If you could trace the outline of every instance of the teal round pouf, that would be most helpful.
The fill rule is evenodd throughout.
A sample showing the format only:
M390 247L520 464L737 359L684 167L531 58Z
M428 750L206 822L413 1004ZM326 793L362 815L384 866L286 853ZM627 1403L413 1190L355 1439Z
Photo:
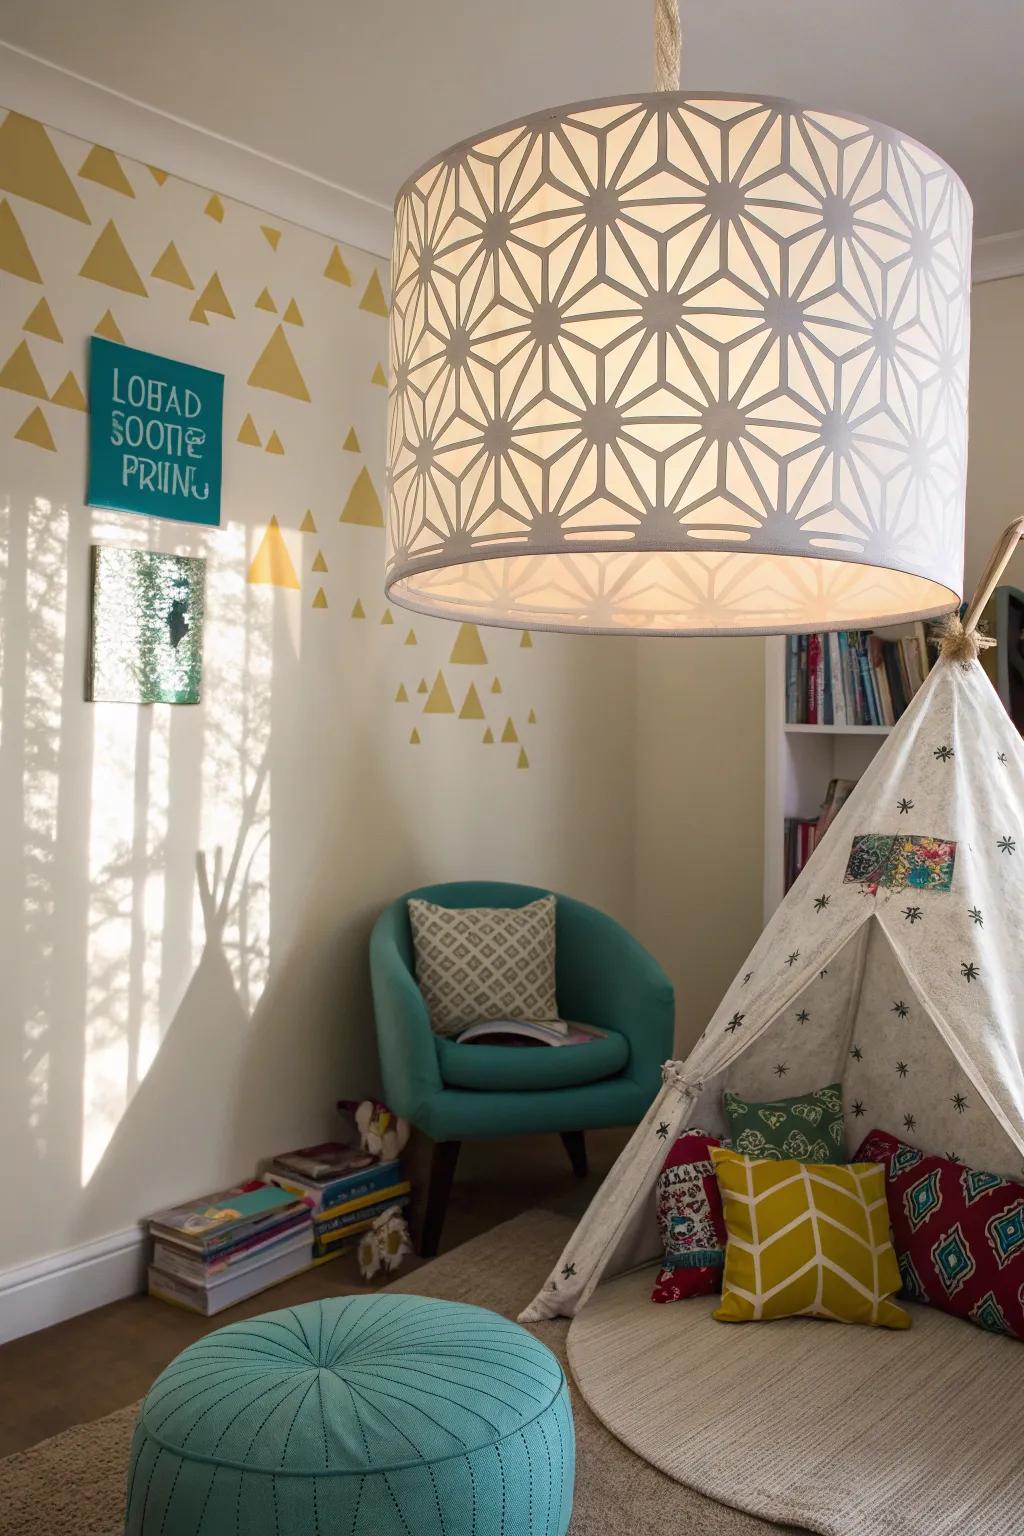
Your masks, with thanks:
M566 1379L553 1353L520 1326L485 1309L410 1295L381 1294L320 1301L268 1314L218 1329L182 1352L156 1380L142 1406L132 1446L125 1531L132 1536L563 1536L570 1520L574 1477L574 1434Z

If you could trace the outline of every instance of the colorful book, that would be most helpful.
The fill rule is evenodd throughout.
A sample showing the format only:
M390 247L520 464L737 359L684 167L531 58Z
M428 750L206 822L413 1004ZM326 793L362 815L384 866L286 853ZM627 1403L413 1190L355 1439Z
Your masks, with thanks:
M323 1184L318 1184L272 1168L267 1173L266 1177L272 1180L283 1189L311 1201L316 1212L322 1212L361 1198L395 1183L401 1178L400 1165L396 1159L383 1163L376 1163L366 1170Z
M281 1253L302 1249L310 1253L313 1237L312 1220L308 1213L299 1226L290 1225L287 1230L275 1233L255 1247L241 1249L227 1256L208 1260L161 1241L155 1242L151 1265L161 1272L196 1285L213 1285L228 1275L246 1273L261 1266L269 1258Z
M314 1231L317 1238L321 1238L330 1233L368 1218L374 1218L388 1208L401 1202L409 1195L411 1186L409 1180L403 1180L391 1188L360 1202L351 1210L337 1210L326 1212L314 1218Z
M314 1253L318 1255L331 1249L339 1242L368 1230L383 1212L392 1208L403 1209L408 1203L408 1195L403 1195L394 1199L386 1200L343 1218L340 1225L323 1224L316 1227L314 1238Z
M229 1272L214 1284L195 1283L152 1266L148 1269L148 1288L150 1294L206 1316L213 1315L236 1303L297 1274L309 1267L313 1256L310 1242L267 1256L260 1265L239 1273Z
M223 1192L157 1213L149 1222L152 1235L169 1237L192 1248L204 1251L237 1240L244 1231L253 1231L282 1220L299 1209L301 1204L295 1194L257 1178Z
M277 1170L297 1175L301 1178L316 1183L325 1183L355 1174L373 1165L374 1155L359 1148L334 1140L275 1156L272 1166Z

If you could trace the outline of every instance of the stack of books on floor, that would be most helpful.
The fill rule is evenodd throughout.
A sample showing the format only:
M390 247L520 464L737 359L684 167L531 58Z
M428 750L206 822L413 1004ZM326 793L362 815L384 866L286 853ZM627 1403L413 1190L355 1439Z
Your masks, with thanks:
M820 813L817 818L785 818L785 890L789 889L801 871L855 786L856 780L835 778L830 781Z
M841 726L891 726L898 720L928 674L930 663L924 625L919 623L912 634L896 639L884 639L869 630L788 636L786 684L786 722L790 724L819 724Z
M403 1177L398 1160L380 1161L371 1155L334 1141L280 1155L265 1169L265 1176L287 1194L306 1200L313 1210L313 1257L320 1261L350 1248L386 1209L407 1205L411 1185Z
M149 1294L209 1316L291 1276L310 1266L313 1236L313 1215L306 1198L256 1178L237 1187L160 1213L148 1225L154 1244L148 1279Z

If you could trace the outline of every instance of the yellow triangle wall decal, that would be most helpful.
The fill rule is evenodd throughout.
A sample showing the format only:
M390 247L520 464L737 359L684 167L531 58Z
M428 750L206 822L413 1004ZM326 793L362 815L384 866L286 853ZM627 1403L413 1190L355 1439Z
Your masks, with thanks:
M173 240L167 246L150 273L155 278L171 283L188 290L194 290L194 284Z
M517 743L519 739L512 719L509 717L503 730L501 738L502 743L508 744Z
M306 402L310 402L310 396L305 382L282 326L278 324L250 374L248 382L251 386L274 391Z
M392 626L394 622L393 616L389 608L384 612L380 621L381 625L388 626Z
M449 658L452 663L468 665L486 665L487 659L476 624L471 623L461 623Z
M207 216L219 223L223 222L225 215L225 211L223 203L218 195L213 194L205 205L204 212Z
M323 274L326 278L347 286L351 286L352 280L351 275L342 257L338 246L334 245Z
M422 678L417 686L417 694L427 694L429 690L428 684L424 678Z
M499 679L496 675L491 686L491 694L501 694L503 690Z
M366 617L366 611L361 601L358 598L351 611L351 618L363 621Z
M319 573L324 573L328 571L328 566L324 556L322 550L318 550L311 567L312 571Z
M417 728L413 728L409 740L411 745L418 745L422 742Z
M272 430L267 442L265 451L269 453L281 456L285 455L285 450L276 430Z
M344 450L352 452L360 452L360 447L359 440L354 427L349 429L342 446Z
M57 451L48 423L40 407L35 407L14 435L16 439L50 451Z
M378 363L375 368L371 376L370 382L373 384L386 387L387 385L387 378L382 364Z
M311 510L307 509L300 526L300 532L316 532L317 530L315 521Z
M537 719L535 710L531 707L527 718L528 724L537 724Z
M46 300L42 297L33 309L21 328L27 332L60 343L64 340Z
M521 747L520 750L517 761L517 769L525 769L529 768L529 760L525 749Z
M254 307L261 310L276 314L278 312L276 304L266 287L264 287L255 302Z
M169 173L163 170L153 166L147 166L151 176L158 186L163 186L169 178Z
M0 127L0 189L86 224L92 222L42 123L11 110Z
M475 686L470 683L458 718L468 720L477 720L485 718L485 714Z
M388 308L378 271L375 268L365 290L359 305L360 309L373 313L386 318L388 313Z
M533 642L532 637L529 631L523 631L520 642L520 648L533 648Z
M238 432L237 441L242 444L259 448L263 446L251 414L247 414Z
M272 516L248 572L247 579L250 584L266 584L293 589L300 588L300 582L276 517Z
M405 638L404 644L407 646L416 646L418 643L414 629L410 628Z
M484 733L482 740L483 744L489 745L490 744L494 744L494 736L491 728L488 726Z
M53 404L85 412L89 409L83 392L73 372L68 371L65 377L52 396Z
M454 707L443 675L439 670L424 707L424 713L439 714L454 713Z
M82 178L91 180L125 196L134 198L135 194L131 184L118 157L111 149L93 145L78 171L78 175Z
M278 247L281 237L281 231L273 226L261 226L261 231L271 248L276 251Z
M0 371L0 387L44 400L49 400L49 394L36 365L27 342L22 340L16 347Z
M285 323L289 323L298 326L303 326L304 322L301 314L294 298L291 298L284 312L283 319Z
M124 345L124 338L109 308L101 318L94 330L94 334Z
M104 228L82 266L79 275L110 287L141 296L148 296L144 283L127 250L114 222L110 220Z
M326 609L328 606L326 595L322 586L317 591L312 603L313 609Z
M362 526L383 527L384 521L382 508L370 475L365 465L360 471L353 485L339 519L343 523L356 524Z
M213 313L226 318L235 319L234 313L216 270L211 276L197 302L197 307L201 308L206 314Z
M395 696L395 703L405 703L409 702L409 697L404 684L400 684Z
M42 283L42 278L13 211L7 199L0 200L0 269L32 282Z

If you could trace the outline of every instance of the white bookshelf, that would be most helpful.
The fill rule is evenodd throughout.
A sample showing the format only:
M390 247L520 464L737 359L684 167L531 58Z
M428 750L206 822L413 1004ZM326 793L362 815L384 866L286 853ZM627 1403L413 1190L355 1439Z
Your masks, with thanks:
M785 872L784 849L784 824L787 817L810 818L817 815L831 778L859 779L891 729L886 726L847 726L792 724L786 723L786 637L770 637L765 644L765 794L764 921L770 918L784 895Z

